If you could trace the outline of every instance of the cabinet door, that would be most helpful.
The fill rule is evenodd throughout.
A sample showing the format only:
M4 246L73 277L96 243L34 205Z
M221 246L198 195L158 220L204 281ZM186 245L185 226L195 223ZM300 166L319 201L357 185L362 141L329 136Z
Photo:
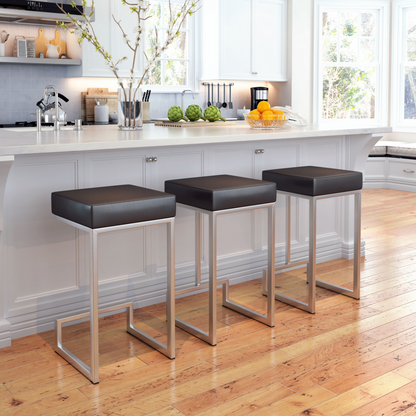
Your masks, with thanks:
M252 69L253 79L272 81L286 81L286 65L287 19L286 0L253 0L253 47L252 51L253 63Z
M112 16L118 21L131 41L133 41L133 29L137 24L137 19L136 15L131 13L129 7L125 6L120 2L105 0L96 1L95 14L95 20L92 24L97 37L100 43L113 57L114 62L125 56L129 58L118 65L118 73L121 78L129 77L133 54L132 50L123 41L122 33ZM111 78L115 76L106 64L104 58L95 49L91 44L86 41L82 42L82 53L79 49L77 42L77 37L74 35L68 43L68 52L71 58L82 59L82 67L68 68L68 74L73 76L94 77L102 77ZM136 69L143 68L142 52L140 49L137 59Z
M68 75L73 76L96 77L113 77L112 73L106 64L104 59L89 42L85 41L82 44L82 50L77 43L77 36L68 37L68 55L72 58L82 59L82 67L68 67ZM102 0L96 2L94 22L92 24L96 35L99 41L107 51L110 49L111 41L111 33L109 29L112 19L110 5L110 0Z
M252 0L222 0L220 4L220 72L221 79L242 80L250 79L251 72L251 51L252 29L251 14L252 16Z
M132 47L135 45L134 38L135 34L133 30L138 24L137 16L136 13L132 13L127 5L123 5L121 1L111 1L110 14L115 17L111 19L110 34L111 32L111 53L116 61L124 57L129 58L118 65L118 73L120 77L127 78L130 76L130 71L132 66L133 52L123 40L123 37L120 28L114 20L115 18L119 22L124 32L126 33ZM136 62L135 67L136 73L141 73L142 65L142 59L143 53L141 48L139 48L136 58ZM140 44L142 45L144 38L144 36Z

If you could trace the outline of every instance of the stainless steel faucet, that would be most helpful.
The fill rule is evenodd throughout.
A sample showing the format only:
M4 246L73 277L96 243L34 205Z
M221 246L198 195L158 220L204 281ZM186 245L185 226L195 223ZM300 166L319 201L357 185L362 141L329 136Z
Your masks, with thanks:
M192 93L193 97L194 100L195 98L195 94L192 90L188 89L182 92L181 105L181 109L182 107L183 112L185 112L184 105L184 94L189 91L190 92Z
M47 91L50 89L52 89L54 91L55 95L55 116L54 127L54 131L59 131L59 109L58 96L58 92L55 86L51 85L49 85L45 87L44 92L44 100L46 101L49 95L51 94Z

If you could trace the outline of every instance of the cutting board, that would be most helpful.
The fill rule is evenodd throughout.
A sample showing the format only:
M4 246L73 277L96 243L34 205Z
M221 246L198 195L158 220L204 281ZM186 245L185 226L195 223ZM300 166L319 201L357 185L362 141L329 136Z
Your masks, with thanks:
M50 44L49 43L48 39L45 38L44 33L44 29L40 28L42 29L39 29L39 35L35 40L35 55L38 59L39 53L43 53L45 58L47 49L46 44Z
M66 54L66 45L65 41L61 40L59 30L56 30L55 33L55 39L50 41L49 43L56 46L60 46L61 50L61 51L59 54L59 58L60 58L62 54Z
M222 122L224 121L208 122L203 121L191 122L169 122L165 121L167 122L155 122L155 126L168 127L182 128L191 127L220 127L234 125L237 123L234 121L230 121Z
M96 104L95 98L100 99L106 98L109 109L109 113L117 112L117 92L109 92L107 88L88 88L88 92L81 92L81 96L82 104L81 102L82 116L82 120L88 122L94 122L94 108Z

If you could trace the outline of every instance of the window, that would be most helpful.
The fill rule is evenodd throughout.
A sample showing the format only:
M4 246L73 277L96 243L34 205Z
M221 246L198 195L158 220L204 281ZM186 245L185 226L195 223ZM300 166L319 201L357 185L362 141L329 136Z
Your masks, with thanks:
M162 53L161 57L157 60L156 64L147 74L144 81L145 85L159 86L163 89L170 90L177 88L182 90L186 87L191 87L194 83L194 24L195 16L187 16L185 21L180 31L180 35L170 44L168 49ZM156 42L156 33L162 45L166 37L168 19L170 18L169 0L152 0L149 16L152 16L146 22L146 31L145 52L151 55L151 51ZM172 12L175 16L180 10L182 5L171 1Z
M396 130L414 130L416 126L416 0L411 0L395 2L393 10L393 43L392 54L393 58L392 79L392 124Z
M315 122L327 122L345 120L363 120L381 123L387 114L387 87L388 49L388 18L389 2L373 2L354 1L347 4L343 1L333 0L322 0L315 3L316 29L315 46L317 50L316 78L315 87Z

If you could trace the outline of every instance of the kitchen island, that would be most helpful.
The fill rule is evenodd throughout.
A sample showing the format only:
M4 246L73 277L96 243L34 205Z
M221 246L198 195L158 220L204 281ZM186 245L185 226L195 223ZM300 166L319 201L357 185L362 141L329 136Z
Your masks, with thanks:
M56 318L85 312L89 304L87 275L88 267L87 243L85 234L54 219L50 211L50 195L53 191L128 183L163 190L165 180L215 174L230 174L261 179L262 170L292 166L313 165L364 171L368 154L374 145L391 128L356 126L340 129L324 126L286 127L281 130L251 130L244 121L232 126L186 128L169 128L145 125L141 132L119 132L116 126L87 126L80 133L67 128L59 132L45 131L38 134L28 128L0 129L0 206L1 244L0 295L0 348L10 345L11 339L52 329ZM100 237L99 265L100 303L102 307L132 299L137 307L165 301L165 228L161 226L153 229L124 231ZM235 214L231 217L224 216L219 223L218 254L219 277L230 277L231 284L260 277L266 261L266 232L263 212ZM351 259L353 241L352 226L344 220L350 218L353 202L346 198L320 201L318 212L317 262L343 257ZM179 208L176 225L176 287L183 288L191 286L194 281L194 213ZM300 201L292 204L292 257L305 258L307 251L307 203ZM276 213L276 263L283 263L284 243L285 199L278 197ZM203 280L207 279L206 244L203 238L202 251Z

